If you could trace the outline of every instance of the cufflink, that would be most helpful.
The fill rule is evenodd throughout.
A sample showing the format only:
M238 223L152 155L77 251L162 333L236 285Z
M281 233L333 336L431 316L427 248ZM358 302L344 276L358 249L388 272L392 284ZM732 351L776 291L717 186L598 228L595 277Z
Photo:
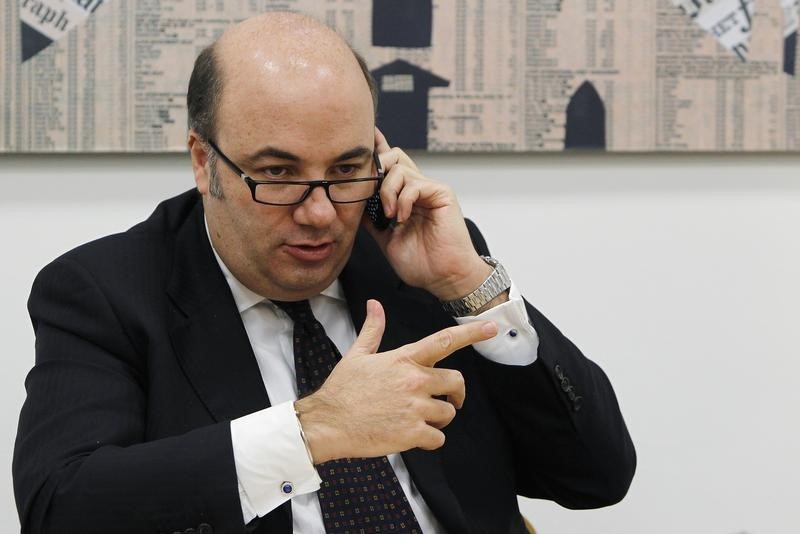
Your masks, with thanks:
M294 487L292 483L288 481L285 481L281 483L281 492L286 495L291 495L294 491Z

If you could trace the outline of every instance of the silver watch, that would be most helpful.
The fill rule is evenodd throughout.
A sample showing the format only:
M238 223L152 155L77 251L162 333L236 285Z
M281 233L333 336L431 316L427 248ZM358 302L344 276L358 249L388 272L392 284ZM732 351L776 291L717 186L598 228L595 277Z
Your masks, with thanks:
M509 289L511 285L511 280L504 268L496 259L486 256L481 256L482 259L494 269L487 279L476 289L468 295L459 299L441 302L445 311L456 317L460 317L472 314L483 307L505 291Z

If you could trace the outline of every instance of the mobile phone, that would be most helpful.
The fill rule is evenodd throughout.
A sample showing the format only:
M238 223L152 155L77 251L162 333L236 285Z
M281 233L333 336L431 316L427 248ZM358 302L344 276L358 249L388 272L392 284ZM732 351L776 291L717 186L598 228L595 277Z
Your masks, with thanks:
M392 226L396 221L385 216L383 206L379 192L381 183L384 176L384 172L377 150L377 145L373 153L373 159L378 177L382 178L378 182L375 193L366 201L366 213L368 218L372 223L375 228L381 231L385 230Z
M379 191L377 191L367 200L366 207L366 212L369 219L375 227L377 229L382 231L390 227L393 221L385 216L382 202L380 198Z

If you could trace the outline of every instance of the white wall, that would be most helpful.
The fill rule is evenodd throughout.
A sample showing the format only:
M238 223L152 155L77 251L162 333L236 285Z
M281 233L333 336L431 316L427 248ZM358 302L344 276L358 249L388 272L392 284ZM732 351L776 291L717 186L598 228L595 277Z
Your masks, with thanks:
M416 155L427 175L452 183L459 193L465 213L479 223L497 257L502 259L528 298L610 374L639 454L639 467L629 495L622 504L601 511L567 511L553 504L523 500L521 507L542 533L645 534L764 534L797 532L800 477L800 362L797 357L800 344L800 188L798 155L725 156L715 155L534 155L450 156ZM0 321L4 351L0 426L0 533L18 530L10 481L10 466L17 416L24 397L23 379L33 360L33 336L24 306L32 279L41 266L68 248L107 233L122 230L148 215L158 200L192 186L188 163L182 155L110 156L0 156L0 219L5 245L0 280Z

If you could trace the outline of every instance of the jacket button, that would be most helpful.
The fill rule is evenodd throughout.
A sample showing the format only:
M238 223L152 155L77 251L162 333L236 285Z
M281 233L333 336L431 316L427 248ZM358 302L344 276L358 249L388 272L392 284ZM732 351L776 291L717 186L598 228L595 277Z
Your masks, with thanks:
M204 523L203 523L199 525L197 530L197 534L213 534L213 530L210 524Z
M564 378L563 372L561 367L559 366L561 365L556 364L554 368L554 370L558 379L560 380Z

